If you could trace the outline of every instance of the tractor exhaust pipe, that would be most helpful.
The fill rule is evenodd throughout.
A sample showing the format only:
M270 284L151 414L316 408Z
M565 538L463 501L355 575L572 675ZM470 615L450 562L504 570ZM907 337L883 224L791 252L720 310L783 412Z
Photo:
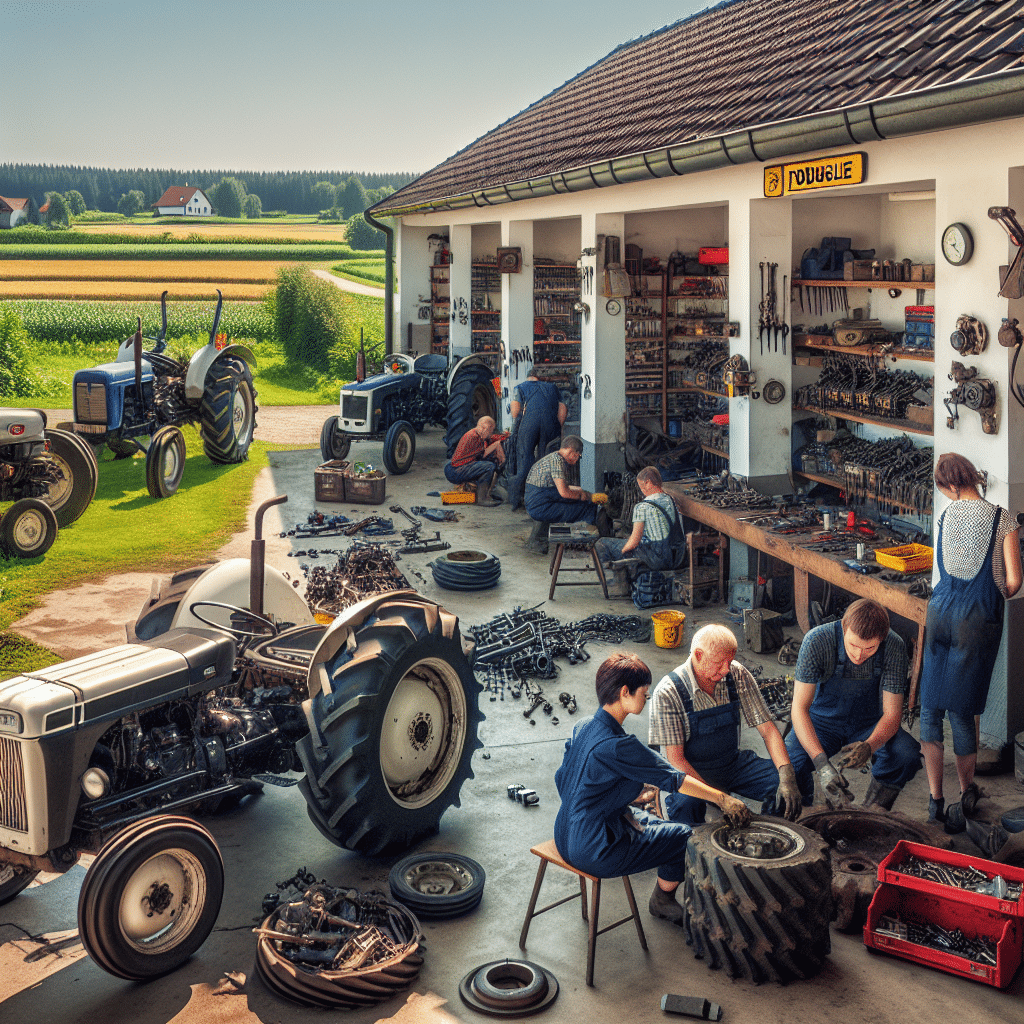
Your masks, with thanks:
M250 591L249 610L258 615L263 615L263 602L265 567L265 541L262 537L263 518L266 511L273 506L284 503L288 501L288 495L280 495L264 502L258 507L255 518L255 534L251 546Z
M133 349L135 376L135 382L138 402L140 409L144 408L144 398L142 382L142 344L141 317L137 317L137 330L134 336L133 343Z

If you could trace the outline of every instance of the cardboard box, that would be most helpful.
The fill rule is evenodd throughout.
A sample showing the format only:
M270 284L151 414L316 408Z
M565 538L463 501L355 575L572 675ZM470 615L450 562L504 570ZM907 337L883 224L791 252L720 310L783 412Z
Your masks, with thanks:
M321 465L314 471L315 501L320 502L345 502L345 485L346 471L350 472L350 463L342 460L331 460Z
M935 264L912 264L911 269L911 281L934 281Z
M924 426L933 427L934 423L934 406L917 406L911 405L907 407L907 421Z
M872 280L872 264L874 261L870 260L853 260L845 263L843 270L845 280Z

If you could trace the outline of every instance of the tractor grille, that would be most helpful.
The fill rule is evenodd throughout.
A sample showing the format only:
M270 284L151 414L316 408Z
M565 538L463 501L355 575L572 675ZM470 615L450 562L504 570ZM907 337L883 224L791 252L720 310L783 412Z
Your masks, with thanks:
M24 776L20 743L10 738L0 736L0 827L22 832L28 832L28 822Z
M105 385L97 383L91 384L80 382L75 386L74 399L75 422L82 423L107 424L106 390Z
M342 395L342 415L344 419L366 420L367 398L365 395L346 395Z

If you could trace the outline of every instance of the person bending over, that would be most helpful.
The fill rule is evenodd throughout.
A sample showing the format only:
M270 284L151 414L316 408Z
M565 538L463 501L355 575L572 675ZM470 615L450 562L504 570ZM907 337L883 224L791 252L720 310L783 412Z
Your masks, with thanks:
M603 509L591 501L591 494L580 486L568 484L567 479L568 467L578 465L583 449L583 441L573 434L563 439L561 449L538 460L531 469L526 481L525 506L530 517L537 522L555 523L583 521L597 526L601 536L607 536L611 531L611 525Z
M650 570L670 570L679 567L685 553L685 535L682 516L670 495L663 490L661 474L656 467L644 467L636 476L637 484L644 498L633 506L632 530L628 538L603 537L595 544L598 554L605 566L622 557L639 557Z
M492 497L491 493L499 468L504 462L504 453L500 440L487 445L488 440L494 433L496 424L493 418L486 416L480 418L475 426L465 433L458 443L451 459L444 467L444 473L447 480L453 484L472 483L477 484L477 504L492 507L502 504L499 498Z

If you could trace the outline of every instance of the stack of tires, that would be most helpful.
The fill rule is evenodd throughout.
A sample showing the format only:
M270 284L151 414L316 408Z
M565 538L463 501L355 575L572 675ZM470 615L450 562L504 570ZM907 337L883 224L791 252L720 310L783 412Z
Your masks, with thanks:
M501 574L500 562L497 556L483 551L473 550L454 550L446 553L429 563L434 580L442 588L451 590L472 591L489 589L497 585Z

